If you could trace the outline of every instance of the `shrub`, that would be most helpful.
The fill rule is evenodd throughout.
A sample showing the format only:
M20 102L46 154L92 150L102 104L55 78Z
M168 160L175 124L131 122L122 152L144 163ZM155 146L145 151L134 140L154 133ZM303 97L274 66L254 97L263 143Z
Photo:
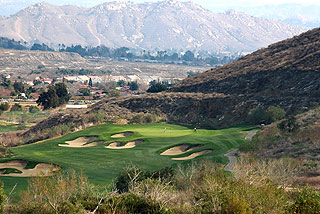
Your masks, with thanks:
M281 131L286 132L294 132L298 130L299 129L299 125L296 121L296 118L294 116L290 116L292 117L289 117L289 119L285 120L278 124L278 127Z
M146 214L151 213L158 214L167 213L165 210L161 210L160 206L156 203L152 204L147 201L144 197L140 196L130 193L125 193L127 194L118 195L120 196L110 198L107 202L107 205L109 205L109 210L114 210L114 213L118 213L137 214L135 213ZM110 205L114 205L112 206L110 208ZM113 206L116 204L116 207Z
M34 106L30 106L29 108L29 112L32 113L36 113L40 111L40 109L38 107Z
M22 111L22 106L19 104L16 103L12 106L11 111Z
M301 190L294 193L294 197L295 201L294 204L289 207L288 211L291 213L307 214L312 213L320 213L320 193L318 192L313 188L309 187L306 187Z
M286 114L285 110L281 109L283 108L273 106L269 106L267 110L261 109L263 108L256 108L251 110L248 115L248 122L252 123L253 124L259 124L263 123L268 124L272 123L272 122L280 120L284 118Z
M173 168L169 167L164 168L156 171L150 172L152 171L143 171L142 169L132 166L130 166L123 172L119 174L116 178L114 182L115 188L120 192L128 192L130 187L131 186L135 185L137 183L149 178L155 179L160 178L165 180L169 180L173 177L174 173Z
M109 97L120 97L120 91L113 89L108 92Z
M2 103L0 106L0 111L8 111L10 107L9 103L7 101L6 103Z
M148 88L147 92L152 93L156 93L164 91L168 90L167 89L167 85L166 85L162 83L157 83L152 85Z
M255 108L250 111L248 115L248 122L250 122L252 124L263 124L261 123L270 124L272 122L272 118L271 115L261 108Z
M15 213L81 213L81 206L76 206L77 203L71 203L84 198L88 198L94 194L94 190L83 175L77 175L74 171L69 174L59 174L49 177L32 177L29 183L29 187L26 191L21 194L21 199L19 203L15 205L14 209L16 210Z
M6 197L4 190L4 187L2 181L0 181L0 213L3 214L5 213L5 209Z
M152 123L157 122L158 118L156 115L152 114L147 114L141 113L136 115L131 119L131 121L129 122L136 124Z
M280 120L284 118L286 114L285 110L279 107L271 106L269 108L268 106L267 113L268 114L271 116L272 122Z

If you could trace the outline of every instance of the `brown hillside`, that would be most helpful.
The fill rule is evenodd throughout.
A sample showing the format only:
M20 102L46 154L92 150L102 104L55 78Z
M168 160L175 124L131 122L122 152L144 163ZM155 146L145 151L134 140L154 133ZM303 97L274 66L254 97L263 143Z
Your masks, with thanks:
M184 80L178 85L174 86L170 91L189 92L197 92L208 93L215 92L229 94L255 94L263 92L268 95L270 90L275 94L279 93L291 94L311 92L318 96L320 87L320 28L317 28L287 40L282 41L248 55L235 62L206 72Z

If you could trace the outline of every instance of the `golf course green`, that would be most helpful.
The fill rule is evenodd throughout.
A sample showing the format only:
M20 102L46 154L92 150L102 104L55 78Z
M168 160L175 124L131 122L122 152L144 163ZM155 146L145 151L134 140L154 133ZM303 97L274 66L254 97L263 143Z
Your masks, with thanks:
M2 163L14 160L23 160L31 163L35 166L38 163L47 163L57 165L63 170L69 170L74 169L83 173L88 178L91 183L102 186L106 186L112 183L113 179L129 165L134 165L147 170L155 170L169 166L174 166L179 163L186 163L194 160L207 159L226 164L228 159L223 155L234 148L238 148L240 144L244 142L246 134L256 128L248 125L242 125L225 129L217 130L213 130L199 129L195 130L191 127L186 127L163 123L157 123L155 124L131 125L121 125L105 124L92 127L57 138L38 143L16 147L11 149L14 155L11 159L1 160ZM0 178L4 183L6 192L10 192L14 185L17 184L15 192L26 188L29 177L16 177L14 173L8 176L1 176ZM170 154L166 155L160 154L179 145L185 147L184 151L177 155ZM196 157L185 161L186 157ZM112 148L111 144L120 148ZM140 142L135 145L134 142ZM79 146L69 147L73 145Z

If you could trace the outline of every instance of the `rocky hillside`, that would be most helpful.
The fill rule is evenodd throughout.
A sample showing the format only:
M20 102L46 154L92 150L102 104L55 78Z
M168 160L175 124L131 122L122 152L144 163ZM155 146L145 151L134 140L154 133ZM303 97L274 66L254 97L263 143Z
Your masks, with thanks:
M45 3L40 3L22 10L14 15L0 20L0 36L31 42L43 42L50 45L66 44L65 45L77 44L94 46L102 44L111 47L127 46L133 48L151 49L156 48L166 49L170 48L177 49L198 49L214 51L220 50L239 51L252 51L270 44L303 32L302 28L267 19L253 17L244 13L232 11L217 14L205 9L198 5L191 2L182 2L174 0L166 0L161 2L136 4L131 2L109 2L90 8L86 8L74 6L56 6Z
M234 95L246 95L283 96L297 96L320 97L320 27L287 40L271 45L265 49L261 49L234 62L224 66L205 72L194 77L188 78L183 81L171 89L171 91L182 92L194 92L211 93L213 92Z

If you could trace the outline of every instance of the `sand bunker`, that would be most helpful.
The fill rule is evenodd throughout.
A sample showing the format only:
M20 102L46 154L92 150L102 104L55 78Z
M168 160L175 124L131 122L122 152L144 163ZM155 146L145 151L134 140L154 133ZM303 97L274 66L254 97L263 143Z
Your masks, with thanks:
M204 151L194 153L186 157L176 158L170 158L173 160L188 160L193 159L199 156L212 152L212 150L202 150Z
M124 133L120 133L112 135L111 138L123 138L128 137L134 134L132 133L134 132L122 132Z
M27 165L27 161L19 160L16 160L12 161L4 163L0 163L0 172L0 176L4 176L21 177L41 176L48 176L52 175L58 171L59 169L60 171L60 167L51 164L41 163L37 164L33 169L25 169L25 168ZM3 168L9 168L16 169L22 172L23 173L17 173L3 174L5 170L1 170L1 169L5 169Z
M183 145L176 146L169 149L161 153L161 155L166 156L172 156L184 154L195 150L201 148L203 145L196 146L189 149L187 149L191 146L187 144L183 144Z
M96 146L101 142L95 142L87 144L87 143L96 139L96 137L81 137L79 138L78 138L72 141L68 141L64 142L68 144L59 144L58 146L64 147L77 148L92 147Z
M105 147L105 148L112 149L128 149L133 148L138 145L144 142L142 141L144 140L134 140L136 141L131 141L127 142L124 146L121 146L120 142L114 142Z

